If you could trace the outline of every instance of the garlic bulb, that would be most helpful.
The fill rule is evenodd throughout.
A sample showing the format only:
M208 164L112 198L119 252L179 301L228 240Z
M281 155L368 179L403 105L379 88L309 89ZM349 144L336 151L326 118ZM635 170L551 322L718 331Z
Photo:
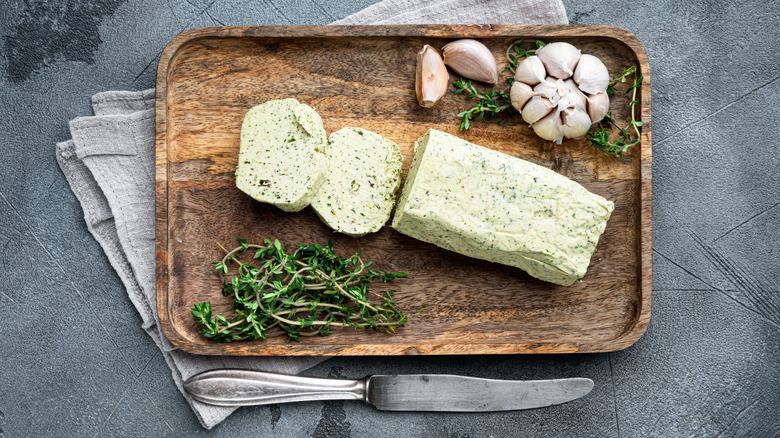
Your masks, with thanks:
M568 43L558 42L549 44L537 50L536 55L528 57L517 66L510 94L512 104L522 116L525 122L530 124L536 134L545 139L560 143L565 138L578 138L586 134L592 124L601 121L609 110L609 100L606 91L609 81L609 74L605 65L596 56L581 54L580 50Z
M478 41L471 39L462 39L449 43L442 48L444 64L448 66L463 77L470 79L495 85L498 83L498 72L495 59L490 51L485 45Z
M418 101L421 106L426 108L431 107L443 97L447 89L449 77L446 67L441 57L437 51L428 45L424 46L417 56L417 62L415 88Z

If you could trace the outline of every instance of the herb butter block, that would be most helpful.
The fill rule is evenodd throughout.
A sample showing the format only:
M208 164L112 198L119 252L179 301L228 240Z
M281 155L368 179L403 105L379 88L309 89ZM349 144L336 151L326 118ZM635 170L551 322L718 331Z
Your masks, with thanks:
M471 143L449 134L430 129L415 145L413 162L401 193L392 225L397 231L417 239L472 257L518 267L541 280L568 286L584 276L599 239L614 208L614 203L588 191L579 184L547 168Z
M388 220L395 202L396 192L400 185L403 157L397 144L375 133L359 128L346 127L330 135L325 151L327 166L325 181L312 200L311 205L324 223L336 231L355 237L378 231Z
M236 170L236 187L258 201L272 204L285 211L293 212L301 210L310 204L311 198L325 180L325 163L324 150L326 143L326 136L321 118L312 108L293 99L285 99L266 102L250 109L246 114L241 128L239 158Z

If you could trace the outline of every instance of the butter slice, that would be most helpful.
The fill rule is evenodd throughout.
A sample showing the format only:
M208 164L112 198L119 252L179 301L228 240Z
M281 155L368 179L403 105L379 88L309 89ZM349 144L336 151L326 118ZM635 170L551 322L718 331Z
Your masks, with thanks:
M236 187L258 201L272 204L285 211L292 212L301 210L310 204L312 197L324 181L326 135L321 118L312 108L293 99L285 99L266 102L250 109L245 116L241 129L239 159L236 171Z
M346 127L330 135L326 149L326 157L327 167L325 181L311 202L312 207L324 223L336 231L352 236L359 236L378 231L389 219L395 200L395 195L400 185L403 157L397 144L373 132L360 128Z
M431 129L415 143L414 158L399 199L392 227L406 235L471 257L521 268L536 278L553 283L568 286L585 275L592 255L614 207L614 203L590 192L579 184L547 168L471 143L449 134Z

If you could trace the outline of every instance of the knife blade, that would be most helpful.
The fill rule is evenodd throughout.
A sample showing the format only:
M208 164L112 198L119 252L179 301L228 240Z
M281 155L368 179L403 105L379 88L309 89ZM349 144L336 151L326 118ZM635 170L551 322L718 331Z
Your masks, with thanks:
M589 393L594 385L592 380L585 378L572 378L548 380L499 380L451 375L376 375L357 380L307 377L238 369L211 370L194 376L184 382L184 388L196 400L213 405L224 406L262 405L290 402L325 400L359 400L372 404L379 410L400 411L426 411L479 412L517 410L544 407L575 400Z

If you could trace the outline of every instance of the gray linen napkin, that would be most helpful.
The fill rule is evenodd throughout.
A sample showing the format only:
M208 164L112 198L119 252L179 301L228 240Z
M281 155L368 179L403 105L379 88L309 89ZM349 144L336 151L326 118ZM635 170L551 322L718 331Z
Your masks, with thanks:
M141 316L142 326L160 349L171 370L175 382L203 426L209 429L229 416L236 408L210 406L193 400L183 390L182 383L191 376L210 369L234 367L294 374L309 368L324 359L316 357L217 357L193 355L175 349L160 331L157 321L155 293L154 178L154 89L140 92L110 91L97 94L91 99L95 116L76 118L69 123L72 139L56 144L57 160L72 190L81 204L88 228L103 249L127 290L127 294ZM561 0L446 0L431 2L415 0L386 0L332 24L441 24L448 23L469 24L478 19L480 23L568 24Z

